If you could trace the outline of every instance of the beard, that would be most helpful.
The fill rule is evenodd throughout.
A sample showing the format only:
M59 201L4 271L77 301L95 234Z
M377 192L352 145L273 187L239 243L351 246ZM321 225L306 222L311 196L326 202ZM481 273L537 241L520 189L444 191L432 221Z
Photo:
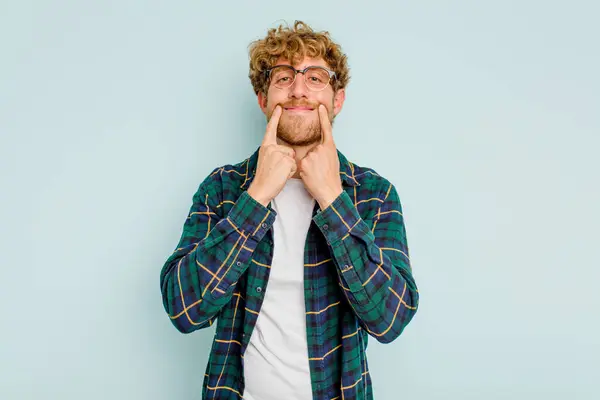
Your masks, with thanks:
M319 119L314 117L314 115L295 115L291 116L284 113L281 117L277 129L277 134L278 138L290 145L295 146L308 146L320 142L321 138L321 129ZM316 114L318 118L317 111L310 112Z
M280 118L277 129L277 137L288 145L301 147L314 145L321 142L321 126L319 114L317 109L319 105L317 102L316 104L290 104L290 106L295 105L305 105L315 108L312 112L300 115L292 115L284 110ZM328 112L332 126L335 118ZM283 108L284 104L278 104ZM331 106L333 107L333 101Z

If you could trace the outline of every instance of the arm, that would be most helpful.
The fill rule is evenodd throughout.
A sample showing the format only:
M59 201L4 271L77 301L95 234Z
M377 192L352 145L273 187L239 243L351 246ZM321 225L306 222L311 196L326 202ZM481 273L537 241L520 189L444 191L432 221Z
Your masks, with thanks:
M227 215L222 215L222 189L216 169L200 186L193 198L193 203L183 228L183 232L176 250L167 258L160 275L160 284L164 308L174 325L180 332L187 333L212 325L219 312L230 300L238 280L248 267L254 250L275 219L275 213L257 202L245 190Z
M412 275L401 205L398 195L391 183L382 194L377 197L380 201L378 211L374 218L373 230L362 220L349 195L344 191L330 205L315 216L314 220L327 239L336 267L340 286L363 328L380 342L389 343L400 335L417 311L419 296L415 281Z

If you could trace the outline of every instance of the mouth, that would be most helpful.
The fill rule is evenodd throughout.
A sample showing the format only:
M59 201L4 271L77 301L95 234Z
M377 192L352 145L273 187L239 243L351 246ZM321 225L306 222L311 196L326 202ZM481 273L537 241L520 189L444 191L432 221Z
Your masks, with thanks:
M298 112L303 112L312 111L315 109L308 107L286 107L283 109L287 111Z

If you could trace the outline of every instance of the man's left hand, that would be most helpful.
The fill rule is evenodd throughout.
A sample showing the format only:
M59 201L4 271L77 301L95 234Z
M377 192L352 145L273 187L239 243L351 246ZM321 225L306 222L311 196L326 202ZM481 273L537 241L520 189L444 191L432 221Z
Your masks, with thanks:
M327 208L343 191L339 170L340 168L338 156L332 133L332 127L326 107L320 104L318 109L321 128L321 143L310 150L304 158L298 164L300 177L303 181L306 188L315 200L319 203L321 210Z

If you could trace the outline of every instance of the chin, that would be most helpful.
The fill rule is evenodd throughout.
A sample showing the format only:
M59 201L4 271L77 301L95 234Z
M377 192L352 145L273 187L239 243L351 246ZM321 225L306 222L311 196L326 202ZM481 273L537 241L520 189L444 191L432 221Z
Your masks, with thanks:
M297 123L293 123L289 124L285 123L279 125L278 130L278 137L289 145L298 146L308 146L320 142L321 136L320 127L318 123L314 123L312 122L299 124Z
M320 141L320 134L316 135L314 134L307 136L302 136L299 134L289 134L284 132L279 134L278 137L282 140L289 145L294 146L302 147L303 146L308 146L316 143Z

